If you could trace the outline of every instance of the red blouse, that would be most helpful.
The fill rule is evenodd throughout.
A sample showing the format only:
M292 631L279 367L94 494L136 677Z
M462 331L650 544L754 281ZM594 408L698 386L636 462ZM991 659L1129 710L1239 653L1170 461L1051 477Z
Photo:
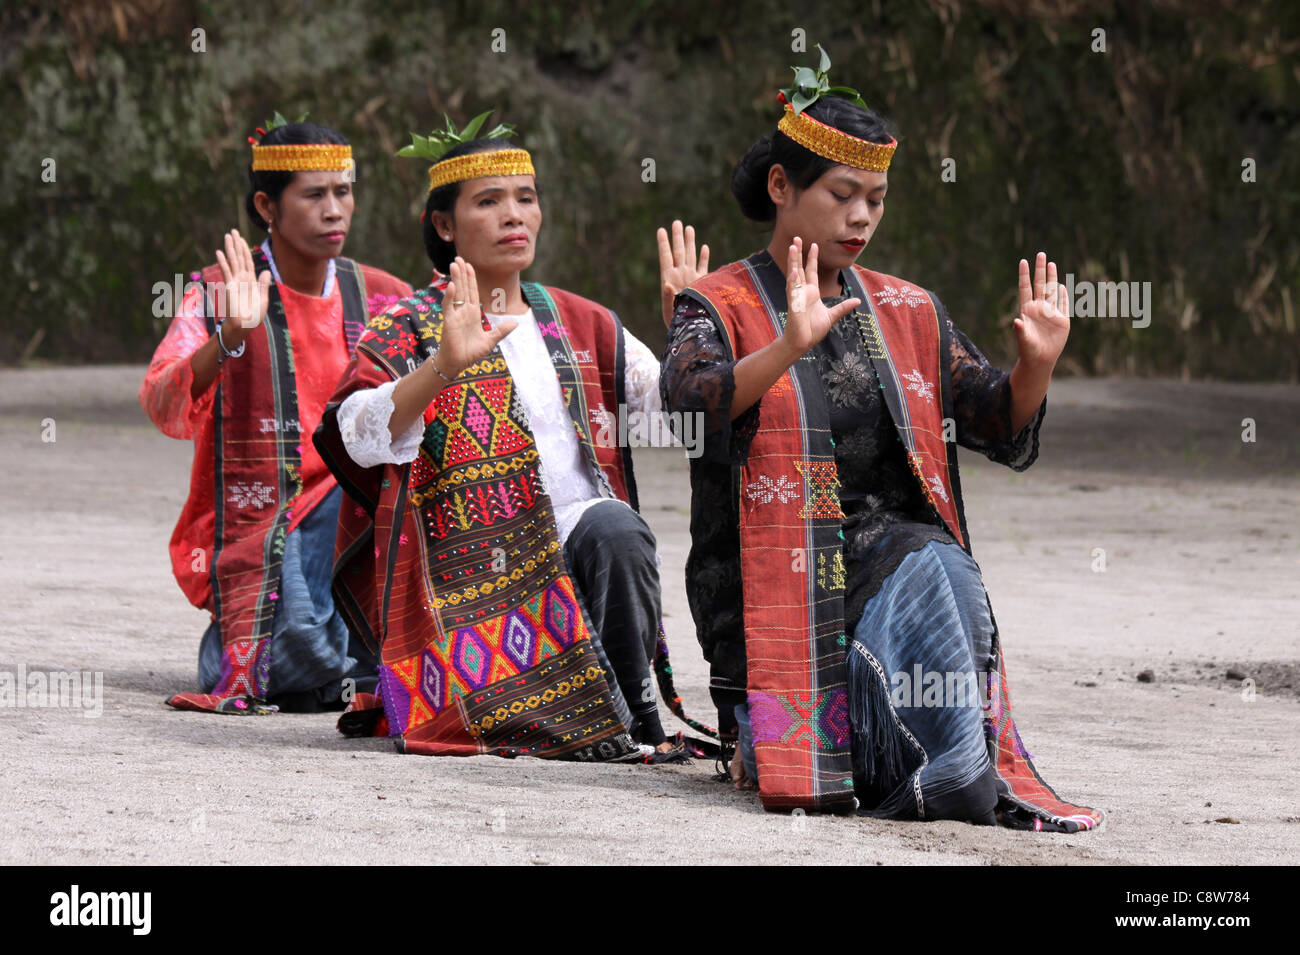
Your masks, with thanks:
M176 579L194 605L211 610L211 585L208 570L215 533L213 491L214 429L213 409L216 381L199 398L190 398L193 379L192 354L209 339L198 286L192 286L153 356L139 392L140 405L159 430L173 438L195 441L189 496L172 535L169 547ZM330 296L305 295L277 281L292 344L299 411L302 494L292 507L289 532L332 490L336 482L310 439L349 361L343 326L343 306L339 283L335 281ZM410 285L377 270L366 268L367 310L371 317L412 292ZM264 334L265 323L251 333Z

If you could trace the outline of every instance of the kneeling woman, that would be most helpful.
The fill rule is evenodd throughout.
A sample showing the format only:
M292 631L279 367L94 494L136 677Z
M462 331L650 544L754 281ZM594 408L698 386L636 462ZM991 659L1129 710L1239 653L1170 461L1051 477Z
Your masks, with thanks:
M1050 373L1068 334L1068 320L1044 291L1056 272L1040 254L1033 294L1025 261L1020 266L1019 362L1009 375L993 367L950 321L939 299L917 285L854 265L881 222L893 140L861 100L817 95L817 84L793 97L776 132L751 148L736 169L731 187L746 217L776 224L767 249L708 275L678 296L661 378L668 410L706 414L706 453L692 461L692 545L686 581L722 724L738 734L742 760L732 766L739 787L755 779L767 808L848 809L857 801L869 815L907 819L947 818L1069 831L1095 826L1099 812L1063 803L1037 776L1011 722L996 630L964 523L954 441L1020 471L1034 461ZM991 711L981 715L982 693L991 692ZM955 698L936 699L935 681Z
M571 293L519 280L533 260L542 217L530 155L504 140L505 126L474 139L482 116L463 131L418 138L402 153L433 160L423 223L425 246L435 266L452 280L420 290L371 321L315 439L352 501L342 515L341 545L352 561L339 579L357 620L380 648L380 701L358 699L339 727L346 733L382 733L399 738L404 752L447 755L487 753L578 759L649 758L673 751L660 724L651 669L659 632L660 600L654 536L639 515L629 450L597 439L621 405L647 413L659 410L658 363L607 308Z
M274 125L254 146L246 205L249 218L269 236L253 251L236 230L227 234L217 260L188 291L149 367L138 397L145 411L164 434L196 443L189 493L169 545L176 579L193 604L213 614L199 649L198 691L176 694L168 702L179 708L237 714L287 710L342 709L351 686L373 685L375 665L362 642L353 639L330 594L340 490L309 440L368 317L411 291L407 282L340 256L354 208L351 148L339 133L315 123Z

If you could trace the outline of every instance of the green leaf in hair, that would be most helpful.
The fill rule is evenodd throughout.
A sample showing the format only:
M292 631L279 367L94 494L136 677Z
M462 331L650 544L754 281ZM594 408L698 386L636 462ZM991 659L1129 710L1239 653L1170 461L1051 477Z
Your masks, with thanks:
M794 85L779 90L783 97L782 101L790 104L797 115L801 113L824 95L847 99L866 109L866 104L856 90L846 86L830 86L828 74L831 64L829 54L817 43L816 48L820 53L818 70L807 67L791 67L794 74Z
M418 158L435 164L449 151L459 145L477 138L507 138L515 133L515 126L508 124L500 124L481 137L478 133L493 110L489 110L471 119L459 132L450 117L445 115L445 129L434 129L427 137L411 132L412 142L398 151L396 156Z
M810 68L806 67L792 67L795 74L795 86L815 88L819 86L819 79L817 73Z
M289 121L276 109L271 120L266 121L264 129L268 132L280 126L288 125ZM305 112L292 122L297 123L304 122L309 114Z

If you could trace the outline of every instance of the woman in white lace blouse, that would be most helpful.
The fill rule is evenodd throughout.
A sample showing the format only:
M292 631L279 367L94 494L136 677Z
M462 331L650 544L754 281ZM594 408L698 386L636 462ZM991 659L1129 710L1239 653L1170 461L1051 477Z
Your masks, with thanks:
M475 691L474 673L502 664L501 675L528 664L491 639L518 605L568 577L582 605L595 648L617 688L608 694L642 756L673 753L659 719L652 669L660 618L660 594L654 536L636 510L636 492L629 449L608 440L610 423L622 413L659 414L659 361L607 308L568 292L520 280L533 260L543 216L529 156L500 139L483 138L453 147L430 168L431 188L422 220L426 249L439 272L450 273L451 281L420 290L371 323L317 438L344 486L361 502L368 496L364 484L383 488L401 481L408 500L393 507L392 523L402 531L391 570L383 572L371 613L381 643L399 642L403 650L381 654L394 674L418 647L431 653L438 668ZM383 702L391 731L431 746L417 751L444 752L459 728L429 729L395 701L411 688L396 687ZM675 291L700 273L677 224L678 250L667 257L664 282ZM439 648L437 633L468 624L482 637L470 663L459 655L460 636ZM437 679L427 701L432 725L454 700ZM517 556L508 544L526 533L552 540ZM470 597L445 603L441 584L461 586ZM496 561L462 566L468 553L498 554ZM383 524L382 499L367 519ZM404 562L402 549L421 542Z

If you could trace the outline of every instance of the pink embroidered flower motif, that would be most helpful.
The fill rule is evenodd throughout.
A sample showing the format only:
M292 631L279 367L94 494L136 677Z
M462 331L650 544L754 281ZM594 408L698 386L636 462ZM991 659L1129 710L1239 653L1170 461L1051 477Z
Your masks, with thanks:
M248 707L248 703L242 699L238 699L233 701L233 705L238 709L245 709Z
M278 592L272 592L268 595L268 599L273 601L278 600Z
M383 311L400 300L397 295L386 295L381 293L377 293L368 297L367 301L369 314L373 316L377 313Z
M402 533L399 537L399 545L406 545L408 542L408 536Z
M360 506L355 506L353 512L355 517L360 518L365 516L365 510Z

